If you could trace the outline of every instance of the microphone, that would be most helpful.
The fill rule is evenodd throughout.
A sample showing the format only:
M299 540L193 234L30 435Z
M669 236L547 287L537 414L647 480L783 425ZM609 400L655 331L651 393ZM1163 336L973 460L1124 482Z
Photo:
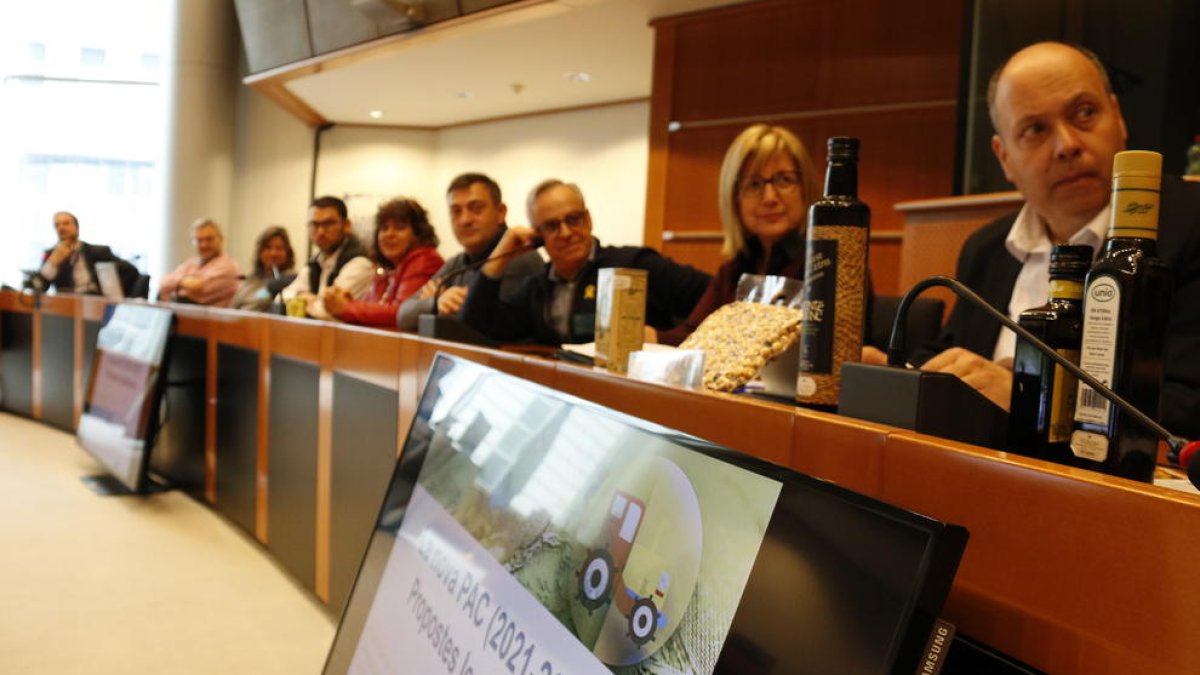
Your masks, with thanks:
M539 248L544 245L544 239L539 235L535 235L530 243L507 252L465 265L442 278L435 290L433 297L433 313L422 314L418 318L418 334L422 336L491 347L497 346L496 342L486 335L449 316L439 316L438 311L438 300L443 289L452 285L454 281L471 271L479 268L491 261L502 259Z
M919 282L900 300L888 348L888 366L904 366L906 324L905 319L909 306L915 297L928 288L937 286L948 288L975 307L983 311L1032 345L1040 352L1053 360L1074 376L1111 402L1123 412L1167 442L1173 455L1177 455L1188 444L1188 440L1172 434L1153 419L1122 398L1108 387L1047 345L1023 327L995 308L965 285L955 279L944 276L933 276Z
M544 238L540 235L535 235L528 244L513 249L505 253L489 257L463 266L448 274L440 280L433 296L433 314L438 314L438 300L443 289L455 285L451 282L458 279L467 273L483 266L490 262L511 257L515 255L540 248L545 244Z

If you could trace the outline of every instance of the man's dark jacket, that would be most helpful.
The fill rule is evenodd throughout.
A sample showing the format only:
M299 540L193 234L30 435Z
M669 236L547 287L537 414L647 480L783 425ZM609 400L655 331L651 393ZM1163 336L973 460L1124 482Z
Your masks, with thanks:
M1170 319L1167 325L1160 421L1170 432L1194 438L1200 437L1200 184L1164 175L1162 187L1157 253L1170 269L1173 285ZM983 226L967 239L959 256L956 277L1003 313L1007 311L1014 285L1022 265L1005 247L1005 240L1016 218L1015 212ZM981 311L958 301L937 341L926 345L914 356L913 362L919 364L950 347L962 347L990 359L1002 326Z
M570 314L571 335L567 342L580 343L593 341L597 275L598 269L614 267L642 269L648 272L647 283L646 324L660 330L670 329L688 315L708 285L710 276L689 266L678 264L649 247L607 247L594 240L595 258L584 265L578 277ZM551 299L554 283L549 277L551 266L547 263L543 274L525 279L512 294L501 298L499 281L480 274L472 283L462 310L464 323L500 342L530 342L555 346L563 342L547 320L546 311Z
M124 293L127 297L131 295L138 279L139 274L137 269L130 263L114 255L109 246L96 245L80 242L80 254L85 263L92 282L98 284L95 265L100 262L110 262L115 264L119 279ZM57 292L74 292L74 273L73 266L67 260L58 266L58 272L54 279L43 279L45 283L53 286ZM44 252L43 261L49 257L54 248L50 248ZM42 277L39 271L38 276Z

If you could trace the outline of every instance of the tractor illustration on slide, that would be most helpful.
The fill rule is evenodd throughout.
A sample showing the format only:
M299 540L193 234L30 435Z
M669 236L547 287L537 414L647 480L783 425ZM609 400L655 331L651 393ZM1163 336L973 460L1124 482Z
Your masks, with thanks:
M641 646L655 639L656 632L667 624L667 616L661 611L666 599L671 576L647 547L640 554L644 560L650 555L650 565L640 565L641 569L655 569L658 577L643 574L633 578L628 574L627 563L643 524L646 507L643 501L621 491L615 491L606 518L598 546L590 550L579 573L578 600L589 613L608 607L614 601L619 612L627 621L627 635L636 645Z

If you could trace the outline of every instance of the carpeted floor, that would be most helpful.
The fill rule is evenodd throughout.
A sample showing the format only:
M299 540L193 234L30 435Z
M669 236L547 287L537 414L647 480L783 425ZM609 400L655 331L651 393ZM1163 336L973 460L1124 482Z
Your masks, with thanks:
M255 542L213 512L177 491L141 498L96 496L79 479L100 469L76 444L73 436L22 418L0 413L0 663L2 674L255 674L319 674L336 626L313 597L293 582Z

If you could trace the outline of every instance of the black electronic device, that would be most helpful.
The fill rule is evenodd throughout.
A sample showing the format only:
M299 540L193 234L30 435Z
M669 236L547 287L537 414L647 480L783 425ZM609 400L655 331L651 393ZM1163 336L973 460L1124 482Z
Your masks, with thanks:
M325 666L325 674L429 672L603 674L633 666L655 671L711 673L904 673L917 672L967 541L965 530L458 358L436 357Z
M159 403L163 390L175 320L174 314L166 308L139 304L122 304L108 307L97 337L97 343L83 410L76 432L77 443L108 470L108 477L86 479L97 491L113 493L139 493L149 489L147 468L158 430Z
M469 272L478 269L489 262L511 257L527 251L536 250L544 245L544 239L539 235L535 235L527 245L518 247L507 252L489 257L460 267L438 280L438 285L433 296L433 313L420 315L418 319L418 334L422 336L486 346L496 346L498 342L479 331L463 323L455 317L438 315L438 300L443 289L454 285L456 281Z
M848 410L845 391L839 413L867 420L884 422L897 415L893 409L899 406L916 411L913 416L920 417L920 399L879 396L879 390L889 385L882 378L891 378L893 374L884 374L884 370L898 370L908 373L905 377L933 381L931 377L936 374L905 368L905 315L913 299L930 287L938 286L950 289L963 301L967 301L1012 331L1128 415L1167 443L1174 459L1188 443L1187 439L1172 434L1153 419L1126 401L1094 377L1081 369L989 303L965 285L953 278L938 275L920 281L903 297L898 308L888 349L888 368L863 364L850 364L853 390ZM948 406L933 414L950 419L960 417L968 419L982 415L985 420L991 420L965 393L961 403L953 403L956 398L941 396L938 400L950 402ZM947 435L942 437L998 448L1004 448L1003 437L998 445ZM1003 412L999 407L984 399L990 405Z

